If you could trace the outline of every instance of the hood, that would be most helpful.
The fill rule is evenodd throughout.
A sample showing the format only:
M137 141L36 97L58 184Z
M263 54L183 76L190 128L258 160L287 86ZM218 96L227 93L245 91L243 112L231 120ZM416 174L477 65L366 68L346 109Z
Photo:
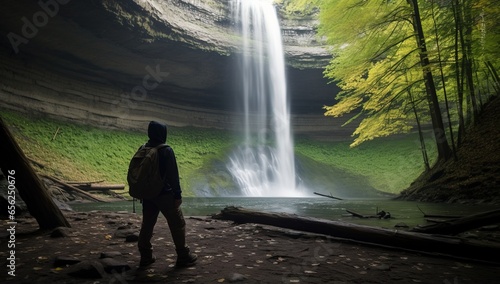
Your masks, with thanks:
M150 121L148 128L148 131L149 143L153 144L157 144L166 143L167 133L167 126L158 122L154 121Z

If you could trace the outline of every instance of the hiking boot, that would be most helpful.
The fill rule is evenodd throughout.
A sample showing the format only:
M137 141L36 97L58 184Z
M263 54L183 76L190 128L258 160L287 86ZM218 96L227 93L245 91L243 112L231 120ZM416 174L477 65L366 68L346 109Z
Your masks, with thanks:
M184 249L180 251L177 251L178 257L177 255L176 267L185 267L194 265L197 259L197 255L195 254L190 253L189 247Z
M152 264L156 261L156 259L153 255L151 258L141 258L139 266L142 267L148 266Z

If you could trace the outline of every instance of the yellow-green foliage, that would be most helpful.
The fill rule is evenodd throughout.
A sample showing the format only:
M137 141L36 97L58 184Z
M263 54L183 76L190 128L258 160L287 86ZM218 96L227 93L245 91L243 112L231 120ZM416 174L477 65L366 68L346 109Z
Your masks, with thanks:
M462 69L457 77L457 67L463 68L462 60L465 53L473 60L475 93L485 95L484 102L493 91L491 75L483 62L490 62L498 70L500 65L498 44L500 32L499 24L500 8L491 0L457 0L463 22L461 30L465 44L470 44L470 51L464 51L460 38L456 39L454 11L450 1L419 1L420 18L424 32L430 66L425 70L421 69L420 47L416 40L412 7L407 0L382 1L348 0L322 1L290 0L289 9L295 10L317 5L320 11L320 22L319 35L326 38L332 53L331 63L325 68L324 75L336 83L343 90L336 96L334 105L325 106L325 115L338 117L351 112L357 112L359 117L364 118L354 133L355 139L351 146L379 137L408 132L416 123L415 111L423 125L428 124L429 108L426 89L424 82L424 72L432 72L439 101L444 105L446 86L448 101L455 105L458 98L457 94L460 90L457 82L465 82ZM468 91L467 86L461 86L466 97L463 104L464 109L469 108ZM452 108L451 113L451 121L456 124L458 120L458 113Z

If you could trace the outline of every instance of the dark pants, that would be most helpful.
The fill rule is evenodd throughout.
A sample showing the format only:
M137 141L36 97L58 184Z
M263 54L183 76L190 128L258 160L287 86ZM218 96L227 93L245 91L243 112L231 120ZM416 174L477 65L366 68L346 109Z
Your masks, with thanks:
M177 252L185 250L186 246L185 239L185 221L182 212L180 208L175 208L173 193L164 193L159 196L150 200L143 200L142 204L143 208L143 218L138 243L138 248L142 258L152 258L152 248L151 239L153 235L153 230L158 218L159 212L166 218L171 234Z

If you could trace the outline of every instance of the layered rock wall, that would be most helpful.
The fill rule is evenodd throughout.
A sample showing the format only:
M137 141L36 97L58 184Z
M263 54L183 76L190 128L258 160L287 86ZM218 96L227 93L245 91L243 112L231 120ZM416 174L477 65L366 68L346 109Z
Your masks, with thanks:
M231 22L229 1L196 0L102 0L88 1L78 0L66 1L60 0L34 1L8 1L0 12L0 107L27 112L35 112L79 122L113 128L142 129L149 119L160 119L171 125L235 129L239 127L240 116L234 105L237 100L237 87L239 83L237 59L239 36L235 34ZM300 133L336 133L343 122L322 116L322 105L332 103L337 88L327 83L320 72L330 56L315 36L315 20L282 20L282 31L285 48L294 130Z

